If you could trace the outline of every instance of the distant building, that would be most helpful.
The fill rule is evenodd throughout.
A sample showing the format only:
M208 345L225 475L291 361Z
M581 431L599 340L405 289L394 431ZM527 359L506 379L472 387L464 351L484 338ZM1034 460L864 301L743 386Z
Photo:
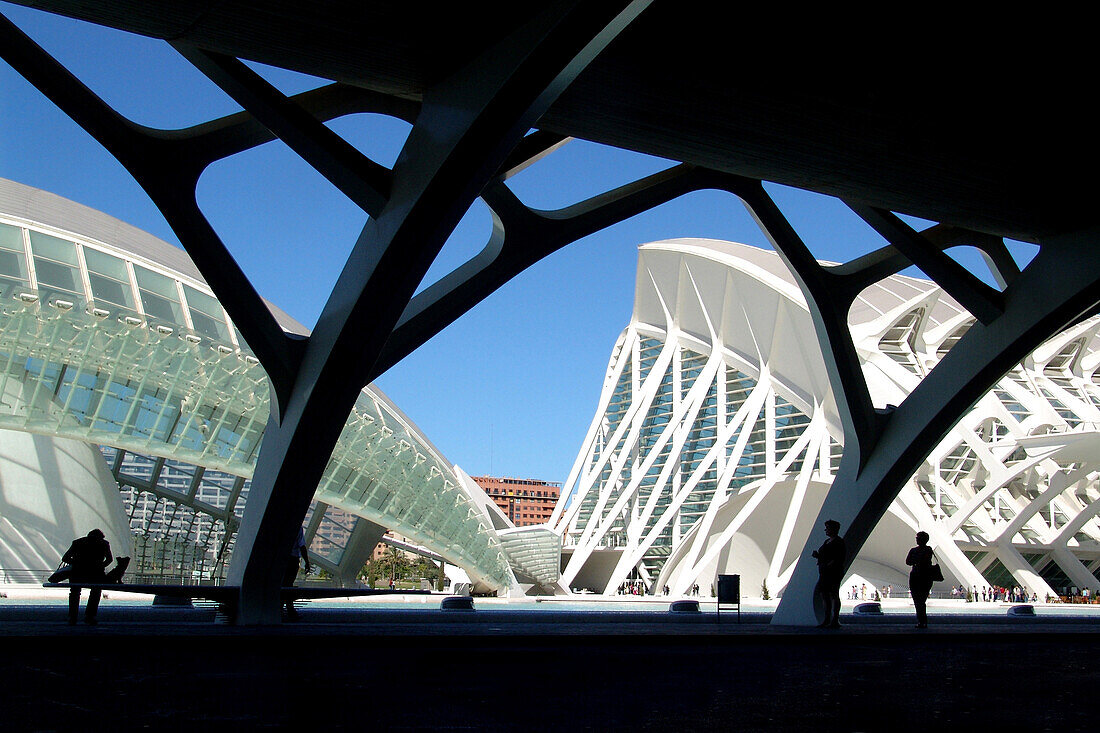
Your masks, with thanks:
M550 518L561 491L561 484L533 479L521 479L479 476L471 477L517 527L542 524L546 523Z

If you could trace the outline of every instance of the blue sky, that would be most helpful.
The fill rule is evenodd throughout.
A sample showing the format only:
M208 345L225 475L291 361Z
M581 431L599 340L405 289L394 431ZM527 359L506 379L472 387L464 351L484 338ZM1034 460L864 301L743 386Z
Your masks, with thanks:
M525 272L380 378L377 384L412 418L448 458L473 475L483 473L564 481L594 413L611 347L631 315L638 244L673 237L711 237L768 246L739 201L726 193L695 193L576 243ZM200 179L198 203L261 294L312 327L366 216L278 141L215 164ZM237 106L165 44L0 2L0 10L116 109L137 123L160 128L181 128L240 110ZM92 139L4 63L0 64L0 176L56 193L112 215L175 244L179 242L154 205L121 166ZM559 208L667 167L673 163L576 140L509 181L525 203L538 208ZM768 188L818 258L842 261L882 245L878 237L836 200L778 186ZM405 123L374 115L358 115L333 122L329 126L378 162L391 166L409 129ZM469 212L425 278L428 285L479 251L489 234L490 215L480 202ZM320 85L320 80L257 66L253 67L288 94Z

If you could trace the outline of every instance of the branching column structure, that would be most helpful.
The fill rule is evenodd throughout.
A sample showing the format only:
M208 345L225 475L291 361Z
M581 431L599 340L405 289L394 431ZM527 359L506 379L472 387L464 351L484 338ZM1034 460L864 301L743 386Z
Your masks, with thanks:
M965 233L934 232L936 239L916 233L889 212L852 207L893 245L848 264L831 268L820 266L763 191L745 196L745 200L798 280L810 306L846 433L844 457L819 515L819 525L829 518L840 521L848 552L845 572L899 491L928 454L965 412L1009 370L1051 335L1094 313L1100 300L1100 252L1095 249L1097 230L1065 234L1041 243L1040 252L1023 272L1019 273L1001 241ZM854 298L864 287L913 263L918 266L976 317L977 321L900 405L882 411L874 410L855 352L845 316ZM772 623L810 625L824 618L812 591L818 576L810 550L817 542L809 540ZM947 243L972 243L980 247L1006 287L999 292L981 282L941 251Z
M263 365L272 384L272 410L229 577L241 587L240 621L247 623L277 622L281 566L354 401L365 385L524 269L572 241L696 189L715 188L731 191L746 203L792 271L807 298L844 426L845 454L820 517L840 520L851 561L904 483L953 424L1008 370L1048 337L1094 311L1100 299L1100 250L1094 246L1097 230L1065 232L1040 242L1041 252L1021 273L999 238L940 225L917 233L887 211L852 205L891 245L843 266L821 267L756 180L728 176L683 164L557 212L533 211L521 203L506 186L507 177L561 143L562 137L530 129L586 66L642 12L649 2L556 2L413 101L337 84L287 98L235 58L179 44L175 48L242 106L245 112L188 129L164 132L136 125L114 111L6 19L0 17L0 56L107 148L149 193ZM203 169L217 161L279 137L370 216L311 335L307 340L285 334L197 206L194 187ZM879 412L872 405L847 324L848 309L860 290L915 263L979 320L898 407ZM385 113L414 123L393 171L371 161L325 127L324 121L355 112ZM479 195L494 213L494 232L480 255L413 297L427 269L465 212ZM777 623L815 624L811 598L816 573L806 548L775 617ZM942 252L955 244L976 246L988 257L1002 290L986 286Z
M238 60L177 44L178 51L238 102L247 112L186 130L169 132L141 127L120 116L6 19L0 19L3 58L99 141L132 173L158 206L264 366L272 384L272 410L228 582L241 584L239 622L277 623L282 566L350 408L367 383L523 269L573 240L685 191L686 185L667 185L691 171L658 176L550 216L539 216L519 203L503 185L504 179L562 139L528 131L584 68L647 6L647 2L555 3L448 78L427 89L419 105L335 84L289 99ZM199 175L211 163L278 137L370 216L308 341L285 335L196 204L195 188ZM413 300L412 296L427 269L469 206L483 191L498 221L492 239L480 256ZM368 111L391 114L413 122L413 128L392 172L372 162L324 126L323 121L343 114Z

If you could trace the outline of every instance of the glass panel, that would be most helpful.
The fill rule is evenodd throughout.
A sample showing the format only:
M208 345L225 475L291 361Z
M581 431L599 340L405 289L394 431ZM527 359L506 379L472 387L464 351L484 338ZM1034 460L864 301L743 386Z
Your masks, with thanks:
M166 459L157 483L159 487L167 491L184 496L189 495L196 468L192 465L171 459Z
M135 436L144 436L161 441L166 440L171 426L178 418L180 408L178 400L168 400L161 390L152 391L146 390L139 397L140 403L131 428Z
M111 432L122 432L127 414L131 403L134 397L135 390L128 385L110 381L103 389L99 404L96 409L96 419L92 426L96 429L107 430Z
M97 301L105 301L129 309L133 309L133 300L130 280L123 261L112 256L85 247L84 252L88 269L93 299Z
M89 278L91 286L93 301L102 301L129 309L133 309L133 301L129 285L89 272Z
M3 280L24 283L29 282L26 273L25 257L23 254L5 250L0 250L0 276L3 276Z
M129 277L123 260L91 248L83 248L86 263L90 272L94 272L116 280L128 282Z
M135 265L134 269L139 286L143 309L148 316L179 325L184 323L181 307L178 298L175 281L167 277Z
M21 229L13 226L0 224L0 286L10 282L7 278L23 283L29 283L26 265L26 257L24 249Z
M220 304L211 296L203 293L185 284L183 286L188 306L193 310L197 309L201 312L218 319L225 319Z
M77 267L78 262L74 243L70 241L31 230L30 236L32 251L36 257L41 257Z
M135 274L139 288L171 299L178 302L178 296L176 288L175 281L168 277L149 270L138 265L134 265Z
M335 564L339 564L352 531L359 518L335 507L328 507L316 531L309 548L311 552Z
M1072 581L1056 561L1052 561L1044 567L1040 573L1041 577L1059 594L1068 595L1071 588L1075 585Z
M60 388L57 393L58 398L69 412L83 421L88 415L93 403L97 382L95 374L74 369L68 369L65 374Z
M6 224L0 224L0 249L19 251L24 251L22 232L22 228Z
M34 253L34 270L38 283L38 287L43 293L43 300L47 300L56 295L60 295L65 299L75 297L84 298L84 284L80 282L80 276L76 258L76 245L72 242L35 231L31 231L31 249Z
M40 359L31 358L26 361L26 374L24 378L28 384L38 383L41 388L54 392L57 388L57 381L62 372L61 364L51 361L44 361Z
M232 496L235 485L241 479L228 473L206 469L203 474L196 497L199 501L219 509L226 509L229 505L229 501Z
M128 483L135 483L148 486L154 481L157 464L157 460L153 457L127 452L122 465L119 470L117 478Z
M115 462L121 451L113 447L109 446L100 445L99 449L102 454L107 465L113 467Z
M215 341L229 341L225 324L221 323L198 311L191 309L190 313L192 320L194 331Z
M183 320L179 304L169 300L152 294L147 291L141 290L142 308L148 316L171 323L182 325Z
M242 349L246 351L250 351L246 341L240 331L233 325L233 329L236 339L237 343L240 347Z
M35 267L39 290L42 291L44 301L56 295L60 296L64 299L83 297L83 288L79 281L79 277L76 267L58 263L39 257L35 257Z
M185 284L184 289L187 302L195 331L214 340L228 341L229 337L223 310L217 300Z

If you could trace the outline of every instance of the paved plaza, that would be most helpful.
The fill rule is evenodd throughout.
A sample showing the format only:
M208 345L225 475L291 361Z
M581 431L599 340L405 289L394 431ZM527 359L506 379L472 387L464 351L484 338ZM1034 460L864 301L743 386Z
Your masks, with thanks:
M769 626L766 604L753 604L741 615L673 615L656 601L507 603L478 599L475 612L440 612L437 598L402 603L307 603L300 623L266 628L239 628L216 623L213 608L160 608L114 596L104 602L98 627L67 627L63 604L56 599L0 600L0 636L4 637L3 689L9 693L5 716L9 730L69 730L78 725L88 728L216 729L278 727L309 716L308 729L685 730L716 728L747 730L1083 730L1094 726L1087 695L1099 682L1093 658L1100 652L1100 615L1086 607L1040 607L1034 619L1009 619L1004 605L942 602L932 607L932 629L916 632L902 601L890 601L882 617L843 616L844 628L835 632Z

